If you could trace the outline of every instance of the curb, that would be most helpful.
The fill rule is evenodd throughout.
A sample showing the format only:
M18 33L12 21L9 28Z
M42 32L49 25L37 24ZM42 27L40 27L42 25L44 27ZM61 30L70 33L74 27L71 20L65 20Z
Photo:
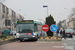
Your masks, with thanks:
M1 45L13 42L18 41L18 39L10 39L12 40L8 40L0 41L0 45Z
M38 41L63 41L60 39L56 39L58 40L54 39L38 39Z
M52 39L38 39L37 43L63 43L61 44L65 43L61 40L63 39L56 39L58 40Z

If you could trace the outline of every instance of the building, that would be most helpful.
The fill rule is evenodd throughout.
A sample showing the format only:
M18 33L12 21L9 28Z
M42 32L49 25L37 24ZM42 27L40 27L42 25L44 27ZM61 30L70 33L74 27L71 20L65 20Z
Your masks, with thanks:
M6 21L7 23L8 16L9 10L8 12L9 8L1 3L0 4L0 27L2 32L6 27L7 25Z
M66 21L66 28L69 28L69 18L67 18Z
M21 20L23 20L23 18L20 14L16 15L18 14L13 10L4 5L5 4L0 3L0 31L3 31L5 29L15 30L13 29L16 28L15 24L16 26L16 21ZM14 26L13 27L13 25L14 25Z
M75 30L75 14L73 12L69 17L68 28L71 28Z
M17 20L16 16L16 12L11 9L9 9L10 14L9 12L8 16L8 20L7 25L8 23L7 27L8 26L7 28L11 28L9 29L13 30L13 23L15 25L16 23L16 18ZM15 26L14 26L14 27L15 27Z
M75 18L72 18L69 22L69 28L73 28L71 29L75 30Z
M21 20L25 19L24 18L24 17L17 13L16 14L16 21Z
M62 20L64 21L61 21L62 28L65 29L66 27L66 20Z

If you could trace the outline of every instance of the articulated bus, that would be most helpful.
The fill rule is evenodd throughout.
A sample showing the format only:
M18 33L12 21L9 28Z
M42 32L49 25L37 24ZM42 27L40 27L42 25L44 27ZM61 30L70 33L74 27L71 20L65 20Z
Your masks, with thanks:
M31 39L37 40L40 36L41 38L42 32L42 28L41 30L42 24L43 23L32 20L24 20L22 21L17 21L16 25L17 23L16 27L16 31L18 36L20 40L20 42L24 40L31 40L29 39L33 40Z

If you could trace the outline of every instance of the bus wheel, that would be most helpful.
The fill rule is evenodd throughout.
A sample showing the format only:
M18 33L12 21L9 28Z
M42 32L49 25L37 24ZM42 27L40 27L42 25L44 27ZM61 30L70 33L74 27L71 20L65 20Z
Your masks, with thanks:
M22 40L19 41L22 42Z
M35 39L36 42L38 39Z

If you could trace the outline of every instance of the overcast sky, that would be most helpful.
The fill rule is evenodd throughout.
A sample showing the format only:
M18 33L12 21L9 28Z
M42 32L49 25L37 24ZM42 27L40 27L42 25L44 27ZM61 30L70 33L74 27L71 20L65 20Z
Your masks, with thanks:
M71 10L74 6L75 8L75 0L6 0L4 3L6 6L14 10L15 11L17 11L17 13L21 14L23 16L28 19L34 19L32 20L39 19L44 19L44 21L47 15L47 8L43 8L43 5L48 5L48 15L50 15L51 14L54 18L57 23L60 19L61 20L66 19L71 12ZM21 9L21 11L19 11L17 10ZM66 8L68 9L63 9Z

